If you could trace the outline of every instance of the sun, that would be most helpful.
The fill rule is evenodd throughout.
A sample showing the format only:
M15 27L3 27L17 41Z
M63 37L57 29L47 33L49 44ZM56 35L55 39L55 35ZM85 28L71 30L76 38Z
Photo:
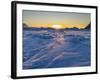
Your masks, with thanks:
M57 29L62 29L65 28L61 25L52 25L51 28L59 30Z

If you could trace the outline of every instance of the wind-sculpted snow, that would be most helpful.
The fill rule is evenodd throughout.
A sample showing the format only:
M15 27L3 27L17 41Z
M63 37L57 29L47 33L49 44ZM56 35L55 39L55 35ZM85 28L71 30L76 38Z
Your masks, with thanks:
M23 29L23 69L35 69L46 68L50 68L67 67L76 67L89 66L91 65L90 60L90 55L91 57L90 50L90 30L59 30L46 30L42 29L37 31L35 30L31 30Z

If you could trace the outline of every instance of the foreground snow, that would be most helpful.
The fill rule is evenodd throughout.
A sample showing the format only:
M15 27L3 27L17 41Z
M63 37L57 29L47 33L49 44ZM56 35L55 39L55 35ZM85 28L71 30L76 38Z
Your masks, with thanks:
M39 31L33 30L29 30L25 29L23 32L23 69L28 69L45 68L49 68L66 67L71 67L86 66L90 66L90 55L91 57L90 50L90 30L48 30L37 30Z

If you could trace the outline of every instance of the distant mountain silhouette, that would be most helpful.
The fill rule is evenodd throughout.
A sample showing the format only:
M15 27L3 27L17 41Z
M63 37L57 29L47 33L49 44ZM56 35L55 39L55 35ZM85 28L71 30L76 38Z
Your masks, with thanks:
M24 29L33 30L55 30L52 28L42 28L44 27L38 28L34 27L34 28L27 25L28 24L23 23L23 27ZM81 30L79 28L75 27L71 28L65 28L60 30ZM87 27L83 29L90 29L91 27L91 23L90 23L86 26Z
M26 28L28 28L28 25L24 23L23 22L23 27Z
M52 28L41 28L31 27L24 23L23 24L23 28L29 30L38 30L36 31L41 30L50 30Z
M28 30L33 29L33 28L24 23L23 24L23 28Z
M75 27L71 28L66 28L66 30L79 30L79 28Z
M85 29L91 29L91 23L89 23Z

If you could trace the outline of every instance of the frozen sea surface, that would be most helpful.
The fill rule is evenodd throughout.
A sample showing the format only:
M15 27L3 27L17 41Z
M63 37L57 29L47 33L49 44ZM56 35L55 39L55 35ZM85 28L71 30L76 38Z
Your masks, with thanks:
M78 67L89 66L91 65L90 60L91 53L90 46L90 30L56 30L42 29L38 30L32 29L23 29L23 69L36 69L47 68L51 68L68 67Z

